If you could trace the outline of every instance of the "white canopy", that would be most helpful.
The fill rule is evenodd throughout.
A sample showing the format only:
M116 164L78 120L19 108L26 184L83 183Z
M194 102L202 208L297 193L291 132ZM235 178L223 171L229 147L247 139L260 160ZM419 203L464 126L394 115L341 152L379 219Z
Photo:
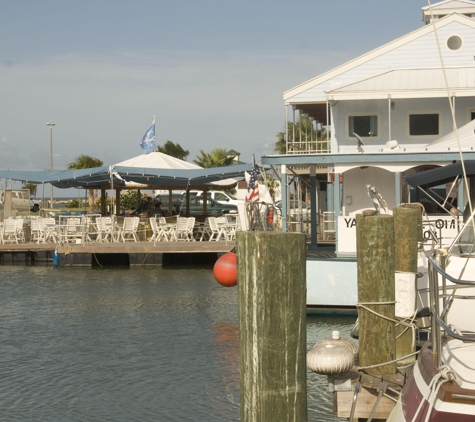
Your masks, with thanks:
M439 151L444 150L457 151L459 147L455 131L454 131L426 145L426 149L430 151ZM472 150L475 146L475 119L465 125L457 129L461 149L467 149Z
M114 166L133 167L151 168L168 169L199 169L203 168L197 165L171 156L160 152L152 152L148 154L143 154L129 159L116 164Z
M190 169L194 170L203 168L195 164L171 156L163 153L154 151L148 154L143 154L115 164L114 167L128 167L162 169L178 170L183 169ZM204 184L210 188L223 189L233 187L237 184L237 180L230 178ZM147 186L134 182L126 182L126 185L130 187L144 188Z

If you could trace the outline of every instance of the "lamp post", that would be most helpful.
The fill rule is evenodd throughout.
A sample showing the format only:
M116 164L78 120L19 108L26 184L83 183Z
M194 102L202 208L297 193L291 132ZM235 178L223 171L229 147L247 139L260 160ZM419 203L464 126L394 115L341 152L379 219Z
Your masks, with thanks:
M55 123L47 123L47 127L48 125L50 129L50 170L53 170L53 128L55 125ZM54 185L50 184L50 207L53 208L53 186Z

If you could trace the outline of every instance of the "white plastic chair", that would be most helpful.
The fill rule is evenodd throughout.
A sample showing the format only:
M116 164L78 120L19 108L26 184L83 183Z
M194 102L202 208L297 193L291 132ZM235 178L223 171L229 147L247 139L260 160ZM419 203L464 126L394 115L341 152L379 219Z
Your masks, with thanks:
M222 238L220 237L226 238L226 234L224 224L218 225L218 223L217 218L213 217L208 217L209 223L209 241L218 241Z
M150 223L152 230L153 233L151 238L150 239L151 243L153 241L168 241L168 238L166 226L166 221L164 217L150 217Z
M25 242L24 222L24 219L22 218L17 218L16 220L15 218L16 226L16 232L17 238L19 242Z
M96 240L100 242L106 242L110 241L110 242L114 241L113 234L113 221L111 217L97 217L96 222L96 226L98 234Z
M237 227L238 215L234 215L226 214L225 217L226 220L225 231L226 240L230 241L235 240L236 233Z
M176 241L190 241L194 240L193 234L193 230L195 221L195 217L191 217L187 218L178 218L177 222L176 235Z
M36 242L40 244L40 236L42 236L40 232L39 226L40 222L39 224L40 217L32 216L30 222L30 238L32 242L38 241Z
M18 245L17 228L17 223L15 219L13 219L9 218L4 221L2 231L2 243L17 243Z
M138 240L137 236L137 232L140 220L140 217L125 217L123 224L119 231L118 239L124 241L133 241L137 242Z

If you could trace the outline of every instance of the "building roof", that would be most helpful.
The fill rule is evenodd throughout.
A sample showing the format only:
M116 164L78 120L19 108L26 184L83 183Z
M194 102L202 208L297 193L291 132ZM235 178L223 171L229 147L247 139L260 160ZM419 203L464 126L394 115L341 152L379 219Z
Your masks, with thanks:
M388 43L358 57L345 63L299 85L284 92L283 96L284 100L287 104L306 102L301 100L292 101L292 98L300 94L313 88L328 82L333 79L349 71L365 64L373 60L428 34L434 32L434 25L427 25ZM434 24L437 29L439 29L454 22L462 23L475 29L475 20L455 12L441 19L437 20Z
M450 13L455 10L459 13L464 14L470 15L475 14L475 3L469 0L446 0L435 4L430 6L422 7L422 20L428 25L431 21L431 8L434 19L439 19Z
M448 97L444 75L442 68L409 68L407 69L391 69L378 74L330 91L325 92L330 100L349 100L399 98L419 98ZM469 96L475 96L475 66L466 66L462 67L445 68L448 84L450 89L450 94L458 97Z

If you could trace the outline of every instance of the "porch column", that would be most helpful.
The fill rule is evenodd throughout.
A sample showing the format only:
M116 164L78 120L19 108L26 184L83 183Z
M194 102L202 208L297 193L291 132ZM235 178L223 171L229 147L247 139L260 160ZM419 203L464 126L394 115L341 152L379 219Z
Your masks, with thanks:
M338 230L338 217L341 213L341 190L340 177L340 173L334 173L333 200L333 207L334 215L333 219L336 230ZM336 242L335 246L338 251L338 236L335 236Z
M400 172L396 172L395 175L395 204L396 206L400 205L401 201L401 174Z
M289 105L285 104L285 142L286 154L288 154L288 135L289 137L288 130L288 106Z
M287 170L286 165L281 165L281 188L282 222L282 232L287 232L287 210L288 206L287 187Z
M118 189L116 189L116 216L120 216L120 205L121 207L120 201L120 190Z
M101 188L101 214L103 217L106 213L106 205L105 188Z
M313 246L317 246L317 228L318 230L317 221L317 198L316 173L316 165L311 165L310 168L310 183L311 189L310 193L311 197L310 201L311 209L311 240L310 244Z

